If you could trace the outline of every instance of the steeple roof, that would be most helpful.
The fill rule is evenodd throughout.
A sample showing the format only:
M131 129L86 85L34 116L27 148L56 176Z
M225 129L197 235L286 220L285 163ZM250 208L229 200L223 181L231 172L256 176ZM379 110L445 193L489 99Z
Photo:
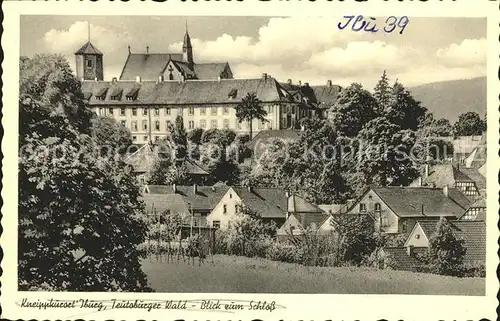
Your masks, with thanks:
M191 40L186 26L186 32L184 36L183 47L184 48L190 48L192 47L191 42Z
M103 53L99 50L89 41L83 45L76 53L75 51L75 55L88 54L99 55L103 55Z

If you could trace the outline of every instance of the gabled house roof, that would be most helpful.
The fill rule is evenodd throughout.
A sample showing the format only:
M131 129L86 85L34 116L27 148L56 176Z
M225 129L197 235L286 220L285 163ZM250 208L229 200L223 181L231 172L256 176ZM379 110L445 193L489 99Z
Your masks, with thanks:
M486 254L486 226L484 221L467 221L457 220L449 222L452 228L453 234L458 238L464 240L464 245L467 250L464 260L467 262L480 261L484 262ZM419 224L429 241L431 237L436 231L438 221L417 221L413 229L408 238L412 237L413 232Z
M422 185L425 186L425 185L438 187L440 188L446 185L453 186L457 182L474 182L473 180L456 167L451 164L442 164L433 166L429 170L429 174L427 177L423 176L422 179Z
M340 212L340 210L345 206L342 204L319 204L318 207L328 214L336 214Z
M125 164L126 163L134 168L134 172L139 173L144 173L149 171L152 167L155 161L157 156L155 150L154 152L153 146L149 144L145 144L136 151L128 156L125 160Z
M250 190L246 187L231 187L238 195L242 201L243 204L255 211L264 218L285 218L286 216L288 205L288 198L284 190L277 188L251 188Z
M181 195L177 194L148 194L146 193L142 195L146 205L146 212L149 214L161 214L168 210L173 213L184 215L190 215L190 210L186 203Z
M83 45L80 49L75 52L75 55L89 54L94 55L98 55L102 56L104 54L99 50L89 41Z
M127 99L126 95L121 95L120 100L111 100L110 90L103 100L96 99L95 94L90 97L89 102L90 106L109 105L178 105L222 103L235 104L239 103L248 93L255 93L260 100L264 102L290 102L284 97L279 85L272 77L253 79L232 79L210 80L166 81L161 82L153 81L143 81L139 82L131 81L119 81L115 83L104 81L82 81L82 92L86 93L95 93L103 88L118 87L123 88L125 92L134 88L138 88L135 101ZM235 89L238 95L234 98L229 95Z
M415 269L422 264L414 257L409 255L405 247L384 247L382 250L386 256L388 256L391 261L392 259L395 265L398 270L402 270L411 271Z
M290 232L294 234L302 234L307 228L311 227L320 228L327 219L328 219L329 215L321 212L314 213L292 213L287 219L282 226L278 229L277 234L282 235L286 235Z
M204 63L194 64L194 72L197 78L200 79L217 79L223 73L226 68L229 68L229 64L226 62L223 62L219 63Z
M393 212L400 217L415 217L438 216L453 216L457 217L461 216L470 203L470 202L461 192L454 188L448 188L448 196L445 195L442 189L421 187L377 187L372 189ZM359 200L355 202L348 211L351 211L355 206L359 204ZM360 199L366 195L367 191Z
M182 54L174 53L129 53L129 54L123 68L119 80L135 80L138 75L144 80L157 80L160 75L162 75L170 59L181 61L182 59Z
M342 88L337 85L318 85L316 86L311 86L314 92L318 106L318 108L323 109L328 109L337 102L340 93Z
M196 194L194 186L175 186L175 191L173 185L146 185L144 195L150 195L154 194L163 195L179 195L190 209L192 204L193 210L210 212L220 200L227 191L229 187L221 184L222 185L206 186L196 186Z
M475 168L463 168L464 167L460 168L461 172L475 182L476 186L479 190L485 190L486 188L486 178Z

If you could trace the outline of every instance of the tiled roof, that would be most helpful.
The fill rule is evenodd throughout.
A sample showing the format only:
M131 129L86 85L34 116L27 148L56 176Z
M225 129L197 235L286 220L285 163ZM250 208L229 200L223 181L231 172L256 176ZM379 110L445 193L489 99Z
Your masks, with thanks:
M343 206L342 204L319 204L318 207L328 214L336 214L340 211Z
M464 245L467 250L464 260L466 262L485 261L486 249L486 226L484 221L471 220L469 221L462 220L458 221L450 221L450 224L456 237L464 240ZM428 239L436 232L437 222L432 222L418 221Z
M163 72L166 67L169 59L182 61L182 54L170 53L130 53L128 56L120 76L120 80L135 80L138 75L144 80L157 80L158 78Z
M337 85L326 85L324 86L311 86L314 92L318 106L318 107L322 109L326 109L330 107L336 103L339 95L341 91L341 87Z
M217 79L222 73L228 65L227 61L223 63L206 63L194 64L194 72L197 78L198 79L202 80Z
M319 213L324 214L322 209L321 209L315 205L307 201L303 198L299 196L293 195L291 195L288 199L288 206L287 208L288 212L293 213L303 212L306 213Z
M468 182L473 182L473 180L457 168L451 164L439 164L431 167L429 171L429 176L422 178L422 185L432 185L440 188L446 185L453 186L457 181Z
M144 105L176 105L195 104L228 103L236 104L240 102L243 97L250 93L255 93L260 100L264 102L280 102L286 100L283 96L278 84L272 77L267 78L247 79L198 80L188 80L184 82L176 81L165 81L159 83L155 81L145 81L138 83L134 81L119 81L114 83L103 81L82 81L82 92L89 92L93 94L89 101L90 106L105 105L135 105L139 104ZM110 92L109 90L104 100L97 100L94 94L103 88L111 88L113 87L121 87L126 93L133 88L139 87L136 100L127 100L126 95L122 95L119 100L111 100ZM233 89L237 89L237 95L234 99L228 95Z
M188 63L181 61L176 60L172 60L173 63L183 72L184 76L188 78L189 79L195 79L196 77L196 75L194 71L189 67Z
M233 189L238 195L246 206L260 215L265 218L285 218L287 210L287 197L285 191L278 188L252 188L250 192L247 187L233 187Z
M143 198L145 202L146 206L146 212L149 214L160 214L168 210L173 213L184 214L190 215L189 208L184 201L182 196L178 194L143 194Z
M297 220L301 225L304 229L311 227L313 223L317 229L318 228L322 225L322 224L329 216L329 215L322 212L312 212L310 213L295 213L291 214L294 215Z
M191 204L194 210L211 211L227 191L229 187L225 185L209 186L197 186L197 191L195 195L194 190L194 186L176 186L176 191L175 193L172 185L147 185L149 192L144 194L160 194L167 195L171 194L180 195L186 204Z
M126 158L125 162L133 167L135 172L140 173L144 173L149 171L152 167L156 159L156 153L153 148L150 144L146 144L140 148L135 152Z
M253 150L256 145L266 143L272 139L291 140L298 140L300 137L300 132L296 130L286 129L282 129L280 130L269 130L261 131L249 142L248 147Z
M383 250L386 255L394 262L396 269L409 271L414 270L421 264L415 257L409 256L406 247L384 247Z
M478 189L482 190L486 189L486 178L475 168L460 168L460 171L464 173L464 174L475 182Z
M445 196L442 189L421 187L381 187L372 189L389 207L397 215L401 217L414 217L437 216L453 216L458 217L462 215L468 205L468 199L460 192L453 188L449 188L449 197ZM423 215L422 213L423 206Z
M75 55L88 54L99 55L103 55L103 53L99 50L89 41L83 45L79 50L75 52Z

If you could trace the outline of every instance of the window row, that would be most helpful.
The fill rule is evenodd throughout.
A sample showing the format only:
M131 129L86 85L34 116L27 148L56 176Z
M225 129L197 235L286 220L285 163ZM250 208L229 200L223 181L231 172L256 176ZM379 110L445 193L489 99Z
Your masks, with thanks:
M97 113L101 116L107 116L105 115L114 116L125 116L130 113L132 116L136 116L140 114L147 117L149 109L153 116L160 116L161 113L166 116L170 116L172 113L172 108L167 107L163 108L135 108L137 107L129 108L99 108ZM213 116L217 116L219 112L219 107L210 107L210 113L207 112L207 107L187 107L187 113L190 117L195 115L195 109L199 110L198 114L203 116L209 114ZM230 107L222 107L222 115L229 115L230 111ZM265 106L264 109L266 112L271 113L273 106ZM183 110L181 108L179 111ZM141 111L137 110L141 109Z
M213 119L209 122L206 120L193 121L191 120L187 122L187 129L191 130L197 128L208 129L206 128L215 129L219 128L219 120ZM143 131L147 131L149 127L149 120L142 120L141 122L134 120L131 123L130 129L132 132ZM169 131L173 123L169 120L165 121L163 129L161 126L161 121L156 120L151 123L152 125L152 130L157 132L164 131L164 132ZM261 121L263 122L258 122L257 127L259 129L271 129L270 123L266 121ZM235 125L234 128L241 129L246 128L244 129L248 129L249 127L248 123L241 123L237 120L234 121ZM220 128L229 129L230 127L230 123L229 119L223 119L222 123ZM127 121L121 120L120 122L122 126L127 127Z

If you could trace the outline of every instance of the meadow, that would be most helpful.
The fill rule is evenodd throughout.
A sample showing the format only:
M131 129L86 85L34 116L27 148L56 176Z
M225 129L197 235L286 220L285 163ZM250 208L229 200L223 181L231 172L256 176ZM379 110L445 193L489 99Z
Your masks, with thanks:
M220 255L215 255L213 264L208 258L199 268L197 259L194 266L183 262L167 263L165 259L160 261L155 258L146 259L142 263L143 270L147 275L150 286L157 292L225 293L320 293L343 294L416 294L439 295L468 295L483 296L485 291L485 278L460 278L412 272L389 270L379 270L363 267L310 267L262 259Z

